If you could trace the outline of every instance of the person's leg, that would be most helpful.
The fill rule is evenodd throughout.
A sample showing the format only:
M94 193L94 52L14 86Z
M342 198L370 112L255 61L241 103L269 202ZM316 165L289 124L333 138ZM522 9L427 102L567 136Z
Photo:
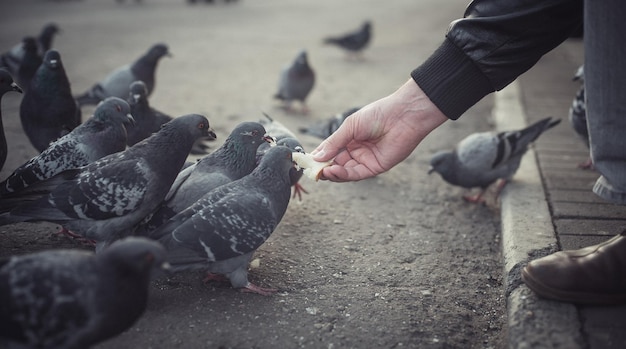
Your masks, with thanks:
M584 35L585 55L585 84L587 119L590 135L590 146L594 167L602 174L593 189L596 194L609 201L616 203L626 204L626 63L626 45L620 44L620 36L626 33L626 3L621 0L592 1L585 1ZM551 299L582 304L609 304L626 303L626 231L603 243L574 251L561 251L529 262L522 271L522 278L528 287L540 296Z
M591 154L594 166L602 175L592 190L603 199L614 203L626 204L626 63L626 47L620 38L626 33L626 4L621 0L604 0L602 1L585 1L584 38L585 60L585 84L587 119L589 129Z

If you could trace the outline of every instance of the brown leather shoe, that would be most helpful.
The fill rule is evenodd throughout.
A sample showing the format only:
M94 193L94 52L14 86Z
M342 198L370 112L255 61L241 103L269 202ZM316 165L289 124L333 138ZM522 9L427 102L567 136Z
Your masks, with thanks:
M604 305L626 303L626 231L598 245L570 251L561 251L529 262L522 271L522 278L529 288L542 297L560 301L591 305Z

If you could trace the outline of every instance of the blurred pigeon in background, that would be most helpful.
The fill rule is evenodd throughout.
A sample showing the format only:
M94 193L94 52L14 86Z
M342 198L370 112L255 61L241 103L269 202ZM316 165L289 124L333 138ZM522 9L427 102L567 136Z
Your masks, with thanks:
M26 90L30 84L30 82L43 61L41 56L38 53L37 43L33 37L27 37L23 39L24 55L22 60L17 71L16 79L19 86Z
M463 196L468 202L479 202L486 188L499 179L498 193L513 176L519 167L522 157L527 152L529 144L534 141L545 131L559 124L561 120L547 117L521 130L496 133L490 132L475 133L468 136L459 143L454 150L437 152L430 160L431 167L429 173L436 172L440 174L444 180L451 184L467 188L481 187L481 192L474 196Z
M14 82L12 77L6 69L0 68L0 170L2 169L6 160L8 151L7 144L6 136L4 130L2 115L1 100L5 93L10 91L14 91L22 93L21 88Z
M351 108L343 112L330 117L328 119L315 122L308 126L299 128L299 131L304 134L314 136L321 139L325 139L328 137L338 129L348 116L352 115L355 112L361 108L354 107L356 108Z
M52 142L68 133L81 123L81 110L72 96L70 83L63 66L59 52L55 50L49 50L45 55L43 62L37 70L24 94L20 107L20 119L24 131L34 148L40 152L47 148Z
M98 105L92 117L88 119L68 134L60 138L38 155L32 158L14 171L7 179L0 183L0 197L13 193L19 192L33 183L50 178L59 173L69 169L73 169L84 166L107 155L126 150L126 125L132 124L133 119L130 113L130 107L125 101L116 97L109 97Z
M587 148L590 148L586 111L585 97L584 76L584 65L581 65L578 69L572 81L580 81L581 85L576 94L569 109L568 118L572 127L576 133L583 141ZM592 169L594 168L591 157L577 166L584 169Z
M291 109L291 104L294 100L299 101L302 105L302 110L305 114L308 110L305 101L314 86L315 80L315 73L309 65L307 58L307 54L304 49L297 56L295 60L281 71L279 79L278 91L273 97L284 102L285 107L289 110Z
M13 76L17 76L17 72L25 54L25 49L22 42L20 42L11 49L0 56L0 67L5 67ZM36 39L37 51L40 58L43 58L44 54L52 47L52 43L55 34L56 34L60 31L58 26L54 23L47 23L42 29Z
M259 121L264 127L268 135L274 138L276 144L270 143L261 144L257 150L257 163L260 163L261 159L271 146L276 145L280 145L288 147L294 152L300 152L304 153L304 149L301 143L297 138L294 133L281 123L275 120L267 114L263 113L266 118ZM293 167L290 172L290 177L292 185L294 188L293 197L298 196L299 200L302 200L302 193L308 193L299 182L303 174L303 170Z
M154 45L143 55L131 64L125 65L114 70L101 81L92 86L88 91L76 97L76 99L80 105L96 104L107 97L113 96L125 99L129 96L131 83L138 80L144 82L149 96L155 88L155 73L158 63L163 56L171 56L168 49L167 45L160 43Z
M139 229L140 233L156 229L170 218L192 205L206 193L222 185L238 179L252 172L256 165L256 152L259 145L269 141L265 130L261 124L254 122L244 122L237 125L221 146L212 153L204 157L192 165L181 171L172 185L166 198L155 213Z
M365 21L359 29L355 31L346 34L325 38L323 43L335 45L341 48L351 55L357 56L367 47L371 40L372 35L371 30L372 25L370 21Z
M132 237L118 241L99 254L82 250L58 249L11 257L0 261L0 338L0 342L12 348L50 348L83 349L120 334L133 325L146 309L152 272L161 269L167 270L166 252L160 244L149 239Z
M96 242L97 250L120 238L131 234L134 227L145 217L155 210L166 195L184 163L195 140L199 138L214 135L205 116L190 114L176 118L150 137L121 152L109 155L83 167L65 171L49 179L38 182L13 196L0 198L0 212L10 212L0 215L0 224L8 224L23 221L46 221L59 224L74 234Z
M148 96L148 91L146 85L141 81L134 81L129 87L130 91L127 100L131 108L131 114L135 120L135 124L127 128L128 132L128 137L127 144L131 146L155 133L160 129L162 125L172 120L172 117L153 108L149 105ZM194 145L190 153L193 155L204 155L208 153L208 146L202 142L211 139L199 139Z
M226 276L234 288L240 288L244 291L267 295L277 292L276 289L262 288L248 281L248 265L253 254L268 238L280 222L287 208L290 197L290 186L289 171L294 165L292 161L292 151L286 147L274 146L266 153L258 167L250 174L236 181L225 184L211 191L191 206L173 217L150 236L162 243L168 252L168 259L174 272L189 269L208 269L209 273L207 279L218 278L214 273Z

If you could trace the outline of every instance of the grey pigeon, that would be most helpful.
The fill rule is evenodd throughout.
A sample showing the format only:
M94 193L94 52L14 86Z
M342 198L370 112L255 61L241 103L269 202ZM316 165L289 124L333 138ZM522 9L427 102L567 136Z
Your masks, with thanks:
M485 189L497 180L501 180L499 190L511 179L519 167L522 157L527 152L529 144L534 141L545 131L559 124L561 120L547 117L521 130L496 133L490 132L475 133L466 137L456 146L454 150L437 152L430 160L431 167L429 173L436 172L440 174L444 180L451 184L467 188L481 187L482 191L475 196L465 196L466 201L479 202Z
M278 90L274 97L284 102L286 108L290 110L292 101L299 101L302 105L304 113L308 111L305 101L307 97L313 88L315 81L315 74L308 62L306 50L302 50L296 57L295 60L281 71L279 79Z
M23 89L27 89L30 84L30 82L43 61L41 56L38 54L38 50L36 40L32 37L27 37L23 39L24 55L22 60L17 71L16 78L18 85L22 87Z
M162 57L171 55L166 44L159 43L152 46L147 52L132 63L118 68L111 72L101 81L97 83L84 93L76 97L76 99L80 105L96 104L105 98L110 96L114 96L125 99L128 97L130 92L129 85L135 81L142 81L145 83L149 96L155 88L155 74L158 63Z
M13 348L48 348L85 349L120 334L133 325L146 310L152 271L167 270L166 251L159 243L143 238L132 237L118 241L99 254L83 250L58 249L11 257L0 262L0 342Z
M288 147L294 152L300 152L304 153L304 148L293 132L283 124L275 120L268 115L264 113L265 119L261 119L259 122L263 125L266 131L275 141L275 145L280 145ZM293 188L294 188L293 197L298 196L299 200L302 200L302 193L308 193L299 182L303 174L303 170L293 167L290 172L290 177ZM265 143L260 145L257 151L257 163L260 163L261 159L273 144L274 143Z
M0 67L4 67L14 76L16 76L20 65L24 57L25 51L22 41L11 49L0 56ZM37 53L41 59L47 51L52 47L52 42L55 34L56 34L60 31L58 26L54 23L47 23L42 29L36 40L37 48Z
M14 91L22 93L22 89L14 82L12 77L8 71L0 67L0 102L5 93L10 91ZM0 104L0 170L2 169L6 160L8 151L7 144L6 136L4 130L2 118L2 109Z
M325 139L335 132L338 129L348 116L352 115L355 112L361 108L355 107L356 108L351 108L343 112L330 117L327 119L315 122L308 126L299 128L299 131L304 134L310 135L321 139Z
M256 165L256 152L259 145L268 142L269 138L265 136L266 131L261 124L254 122L243 122L238 125L225 140L221 147L180 172L173 184L166 198L156 212L140 227L140 231L152 230L163 224L171 217L189 207L204 195L215 188L243 177L252 172Z
M165 197L185 161L193 143L196 139L214 134L205 116L190 114L176 118L165 126L161 130L145 140L121 152L109 155L80 168L65 171L49 179L35 183L15 196L0 198L0 212L8 212L0 216L0 224L7 224L22 221L47 221L59 224L74 234L96 242L97 250L126 235L130 235L134 227L155 209Z
M172 117L151 107L148 100L148 91L146 85L141 81L134 81L129 87L130 91L127 100L131 108L131 113L135 120L135 125L128 127L128 139L127 144L131 146L148 137L159 130L162 125L172 120ZM208 146L202 142L205 141L201 139L195 142L190 153L194 155L206 155L208 152Z
M234 288L240 288L245 291L268 295L278 290L259 287L249 282L247 268L252 255L268 238L280 222L287 208L290 197L290 186L289 171L293 166L291 149L281 146L274 146L266 153L260 165L250 174L240 179L221 186L208 193L188 208L178 214L152 233L151 237L162 243L168 252L168 259L174 272L189 269L209 269L209 277L216 276L212 273L226 276Z
M568 118L572 127L576 133L582 140L588 149L590 147L586 111L586 110L584 79L584 65L581 65L578 69L572 81L581 81L581 85L578 90L569 109ZM585 161L577 165L584 169L593 169L593 164L590 157Z
M341 35L330 37L325 38L324 41L325 44L332 44L337 46L346 51L350 54L358 54L364 50L367 47L371 40L372 35L371 30L372 25L370 21L365 21L362 25L358 30Z
M45 55L43 62L36 72L24 94L20 107L20 120L25 133L33 146L40 152L47 148L51 142L68 133L81 123L81 110L72 96L70 83L63 66L59 52L55 50L49 50Z
M109 97L98 105L94 112L93 116L66 135L60 138L38 155L32 158L13 172L7 179L0 183L0 197L13 193L19 192L33 183L50 178L59 173L69 169L73 169L84 166L107 155L126 150L126 126L135 122L130 114L130 108L127 102L116 97Z

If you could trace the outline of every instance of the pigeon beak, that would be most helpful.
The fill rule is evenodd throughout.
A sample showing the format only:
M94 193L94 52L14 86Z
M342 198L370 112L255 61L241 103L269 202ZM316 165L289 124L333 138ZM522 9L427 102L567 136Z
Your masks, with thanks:
M140 98L140 94L133 94L132 97L133 101L136 103L138 102Z
M207 131L208 134L206 138L209 140L213 140L217 139L217 136L212 128L209 128Z
M53 60L49 60L51 61L49 62L51 67L56 68L58 65L58 60L54 59Z
M166 261L164 261L159 267L160 269L165 271L170 272L172 268L170 263Z
M130 125L135 126L135 120L131 114L127 114L128 122Z
M429 175L433 173L434 171L435 173L435 169L434 167L430 167L428 171L428 173Z
M10 85L14 92L15 91L21 93L23 93L23 90L14 82Z
M273 137L269 135L265 135L263 138L263 140L270 144L270 146L276 146L276 139Z

